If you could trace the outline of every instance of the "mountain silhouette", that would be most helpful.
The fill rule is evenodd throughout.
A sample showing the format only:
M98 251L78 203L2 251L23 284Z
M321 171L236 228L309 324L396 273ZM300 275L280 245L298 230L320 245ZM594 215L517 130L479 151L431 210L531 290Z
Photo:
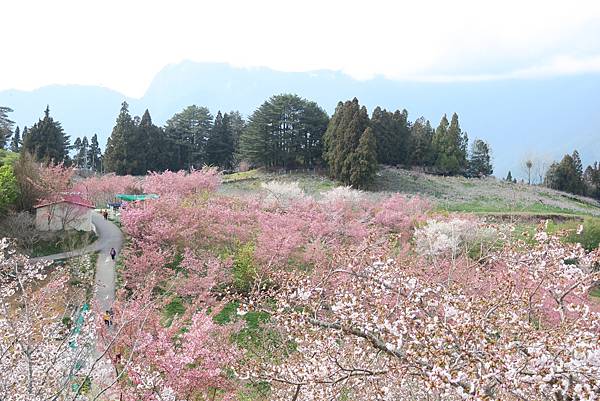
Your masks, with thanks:
M73 137L97 134L103 147L114 125L122 101L128 101L132 115L140 115L148 108L156 124L162 124L175 113L192 104L208 107L212 112L238 110L247 117L271 95L282 93L294 93L316 102L331 115L338 102L357 97L371 112L376 105L391 110L407 108L411 122L423 115L435 128L443 114L458 113L462 129L468 133L469 139L480 138L489 142L492 148L495 176L504 177L509 169L517 176L524 177L520 163L527 154L543 155L556 159L578 148L585 165L600 159L600 74L566 76L542 79L520 79L474 82L415 82L397 81L380 77L362 81L337 71L283 72L265 68L237 68L227 64L183 62L166 66L156 75L141 99L134 99L104 87L73 85L53 85L30 91L0 90L0 104L15 109L11 117L20 126L32 126L42 115L48 103L53 117L61 122L66 132Z

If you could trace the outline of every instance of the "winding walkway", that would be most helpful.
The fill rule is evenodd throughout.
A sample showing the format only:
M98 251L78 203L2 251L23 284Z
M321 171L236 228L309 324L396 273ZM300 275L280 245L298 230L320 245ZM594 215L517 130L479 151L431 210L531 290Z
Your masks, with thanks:
M110 249L113 248L119 253L123 242L123 236L121 230L113 223L104 219L99 213L92 212L92 221L95 227L98 238L95 242L83 248L78 250L45 256L35 259L59 260L74 257L93 252L99 252L96 267L95 281L96 293L96 299L98 302L101 310L108 310L114 301L115 295L115 261L111 260Z

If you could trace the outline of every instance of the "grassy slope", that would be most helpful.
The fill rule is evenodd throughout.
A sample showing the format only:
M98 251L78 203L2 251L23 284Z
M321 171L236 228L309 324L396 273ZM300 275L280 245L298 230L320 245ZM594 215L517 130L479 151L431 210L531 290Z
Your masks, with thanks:
M378 173L370 195L375 196L386 193L398 192L410 195L419 195L430 199L438 210L488 214L575 216L600 216L600 203L592 199L573 195L543 187L509 183L492 178L484 179L469 179L461 177L441 177L384 166ZM240 194L261 190L261 183L273 180L287 182L297 181L302 189L307 193L317 197L321 193L341 184L319 175L301 172L295 172L286 174L270 173L259 170L252 171L224 176L223 192L234 194Z
M375 185L377 190L422 195L431 199L440 210L492 214L504 214L563 215L581 215L600 216L600 203L592 199L573 195L543 187L509 183L492 178L484 179L470 179L462 177L443 177L386 167L379 171Z

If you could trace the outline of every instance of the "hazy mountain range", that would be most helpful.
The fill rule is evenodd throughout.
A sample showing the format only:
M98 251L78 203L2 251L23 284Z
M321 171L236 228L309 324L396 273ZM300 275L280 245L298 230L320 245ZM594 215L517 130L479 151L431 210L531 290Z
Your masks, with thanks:
M212 112L238 110L247 116L269 96L280 93L294 93L317 102L331 115L338 101L355 97L371 111L378 105L391 110L407 108L411 121L421 116L427 117L435 128L443 114L458 112L462 129L469 134L469 139L482 138L490 143L493 151L495 175L504 177L509 169L517 176L523 176L520 162L527 153L556 159L576 148L581 153L584 165L600 159L600 75L582 75L533 80L506 80L475 82L431 83L394 81L380 77L364 81L356 80L340 72L326 70L298 73L282 72L264 68L236 68L226 64L186 62L166 67L155 76L144 96L140 99L129 98L117 92L103 87L71 85L52 85L29 91L10 90L0 91L0 105L8 106L16 110L10 116L20 126L32 126L42 115L46 105L50 104L51 114L62 123L65 130L73 139L78 136L98 134L100 143L104 146L114 124L122 101L127 100L132 115L140 115L148 107L155 123L161 125L176 112L191 104L207 106Z

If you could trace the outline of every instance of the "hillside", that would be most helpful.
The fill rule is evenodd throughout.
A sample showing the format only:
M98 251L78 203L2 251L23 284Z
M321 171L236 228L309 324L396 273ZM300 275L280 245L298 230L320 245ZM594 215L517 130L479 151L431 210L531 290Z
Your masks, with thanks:
M263 68L237 68L226 64L185 62L167 66L155 76L142 99L133 99L107 88L71 85L46 87L31 91L0 91L0 104L16 109L11 117L19 125L32 125L42 114L46 104L50 104L53 114L63 125L67 133L73 137L97 133L103 148L110 133L122 101L128 100L133 115L141 115L148 107L155 123L162 124L175 113L192 104L208 106L214 114L218 110L238 110L248 117L263 101L274 94L291 92L315 101L331 115L338 101L357 97L371 112L376 105L389 109L408 109L411 122L423 115L436 126L442 114L456 112L460 115L462 128L472 139L477 137L489 141L493 151L495 174L504 178L510 169L514 175L521 176L520 160L528 153L556 159L579 148L585 166L600 158L600 118L595 107L600 101L600 75L587 75L535 80L510 80L475 82L401 82L379 77L363 81L357 80L339 71L284 72Z
M366 193L367 196L376 197L386 193L397 192L409 195L418 195L429 199L440 210L486 214L529 215L579 215L600 216L600 202L593 199L574 195L539 186L509 183L492 177L485 179L470 179L462 177L443 177L391 167L382 167L378 173L372 191ZM261 184L271 181L298 182L299 187L308 194L319 197L321 193L341 184L335 182L319 174L306 172L272 173L259 170L225 176L223 190L229 193L243 193L249 191L262 191Z

